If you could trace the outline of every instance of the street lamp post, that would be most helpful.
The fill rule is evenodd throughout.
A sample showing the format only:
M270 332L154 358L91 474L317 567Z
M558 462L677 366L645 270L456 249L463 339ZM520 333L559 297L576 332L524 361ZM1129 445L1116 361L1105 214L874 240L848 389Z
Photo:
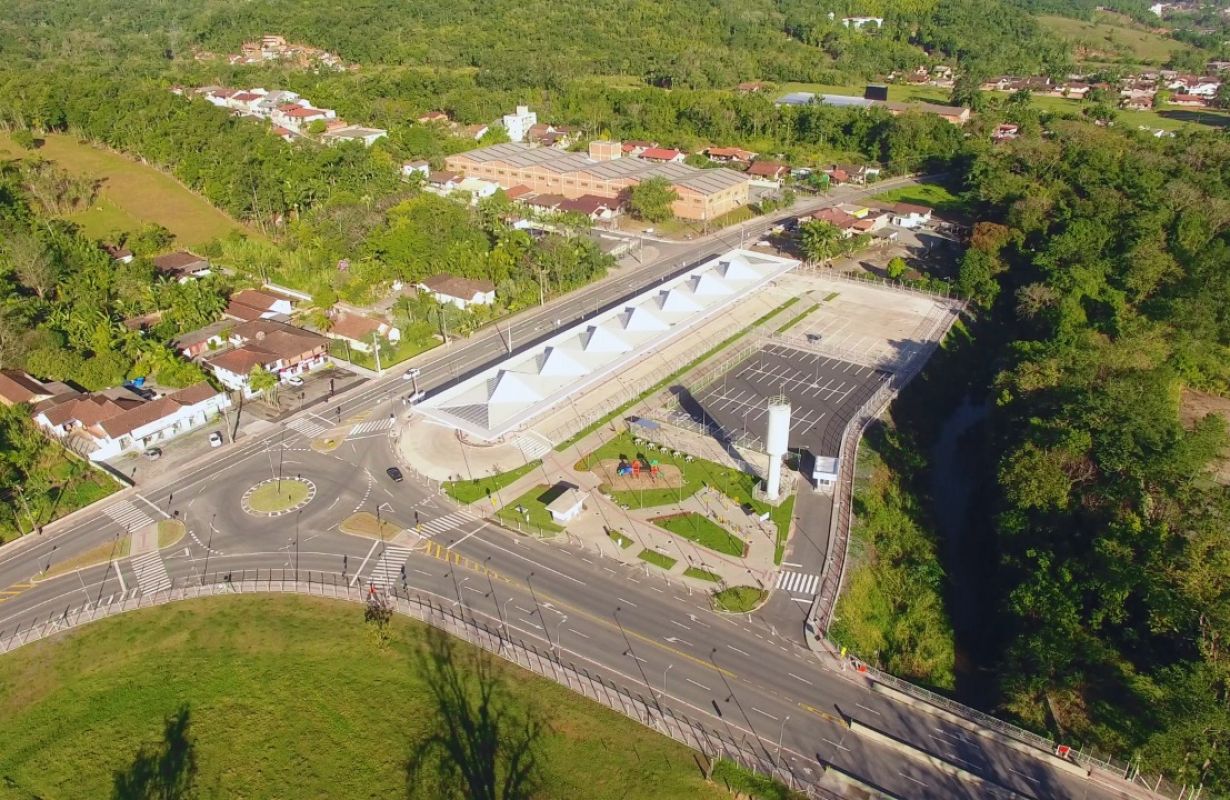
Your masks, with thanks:
M777 759L780 763L780 757L784 735L784 729L785 725L790 719L790 715L786 715L782 722L779 732L779 740L777 746Z
M666 696L667 681L667 677L670 669L675 665L671 663L664 669L662 687L661 691L660 696Z
M560 619L557 625L555 641L555 646L557 653L557 657L562 659L561 629L564 622L568 620L566 615Z
M507 617L507 605L515 598L509 597L503 602L502 616L502 620L505 632L505 636L511 641L511 635L508 624Z

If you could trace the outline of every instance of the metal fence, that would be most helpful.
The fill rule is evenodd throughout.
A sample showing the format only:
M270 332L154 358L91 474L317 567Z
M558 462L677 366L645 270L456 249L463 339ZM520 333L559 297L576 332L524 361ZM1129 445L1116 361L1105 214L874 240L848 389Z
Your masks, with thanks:
M840 800L840 796L820 785L814 774L798 774L767 739L737 738L692 719L663 704L664 697L649 690L648 696L619 685L600 673L563 659L563 654L548 646L545 652L533 643L513 638L506 625L477 618L462 605L457 610L440 599L350 581L342 575L278 569L237 571L216 574L196 585L179 587L51 614L47 619L0 637L0 654L96 620L128 612L196 598L238 594L297 593L364 604L377 592L393 611L425 623L583 695L701 753L712 760L724 759L779 781L815 800Z
M840 272L817 262L805 262L799 265L795 271L818 276L822 278L856 284L873 285L879 288L885 288L899 291L928 296L933 298L954 299L954 294L950 287L941 292L925 287L912 285L879 277L868 273L854 272Z

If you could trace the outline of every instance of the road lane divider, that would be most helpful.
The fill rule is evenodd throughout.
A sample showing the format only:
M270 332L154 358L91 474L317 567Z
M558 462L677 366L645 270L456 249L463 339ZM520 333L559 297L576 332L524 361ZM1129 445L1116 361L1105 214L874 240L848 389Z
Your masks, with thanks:
M847 717L847 722L851 731L862 737L895 750L914 760L924 764L959 780L979 787L980 796L1000 800L1034 800L1030 796L1019 793L995 781L983 777L947 759L923 750L904 740L861 721Z
M829 776L864 793L869 797L878 800L905 800L905 798L890 793L877 786L855 776L851 773L825 760L822 765Z

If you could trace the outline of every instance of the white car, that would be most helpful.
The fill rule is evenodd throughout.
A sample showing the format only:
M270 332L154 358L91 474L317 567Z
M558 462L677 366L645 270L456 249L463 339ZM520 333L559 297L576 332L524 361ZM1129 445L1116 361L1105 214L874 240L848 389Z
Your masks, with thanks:
M412 367L406 370L403 376L403 380L411 380L420 377L421 373L421 369Z
M304 382L302 378L296 375L292 375L286 379L287 383L292 386L298 387L302 386Z
M210 448L216 448L222 446L223 442L223 438L221 433L217 431L210 433L209 440Z

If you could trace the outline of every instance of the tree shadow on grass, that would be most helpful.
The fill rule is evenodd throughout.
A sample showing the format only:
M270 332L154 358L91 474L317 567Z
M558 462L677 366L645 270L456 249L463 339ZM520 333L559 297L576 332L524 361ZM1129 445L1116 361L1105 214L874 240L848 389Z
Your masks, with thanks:
M197 769L194 743L190 733L190 710L185 704L176 713L165 720L162 740L155 745L143 745L128 768L114 773L112 800L185 800L193 795Z
M541 784L539 742L548 726L534 711L517 708L509 699L502 679L496 675L490 658L484 653L468 656L457 653L451 636L430 628L427 651L419 656L419 668L427 680L435 710L426 733L411 744L411 755L406 764L407 796L412 799L523 800L535 795Z

